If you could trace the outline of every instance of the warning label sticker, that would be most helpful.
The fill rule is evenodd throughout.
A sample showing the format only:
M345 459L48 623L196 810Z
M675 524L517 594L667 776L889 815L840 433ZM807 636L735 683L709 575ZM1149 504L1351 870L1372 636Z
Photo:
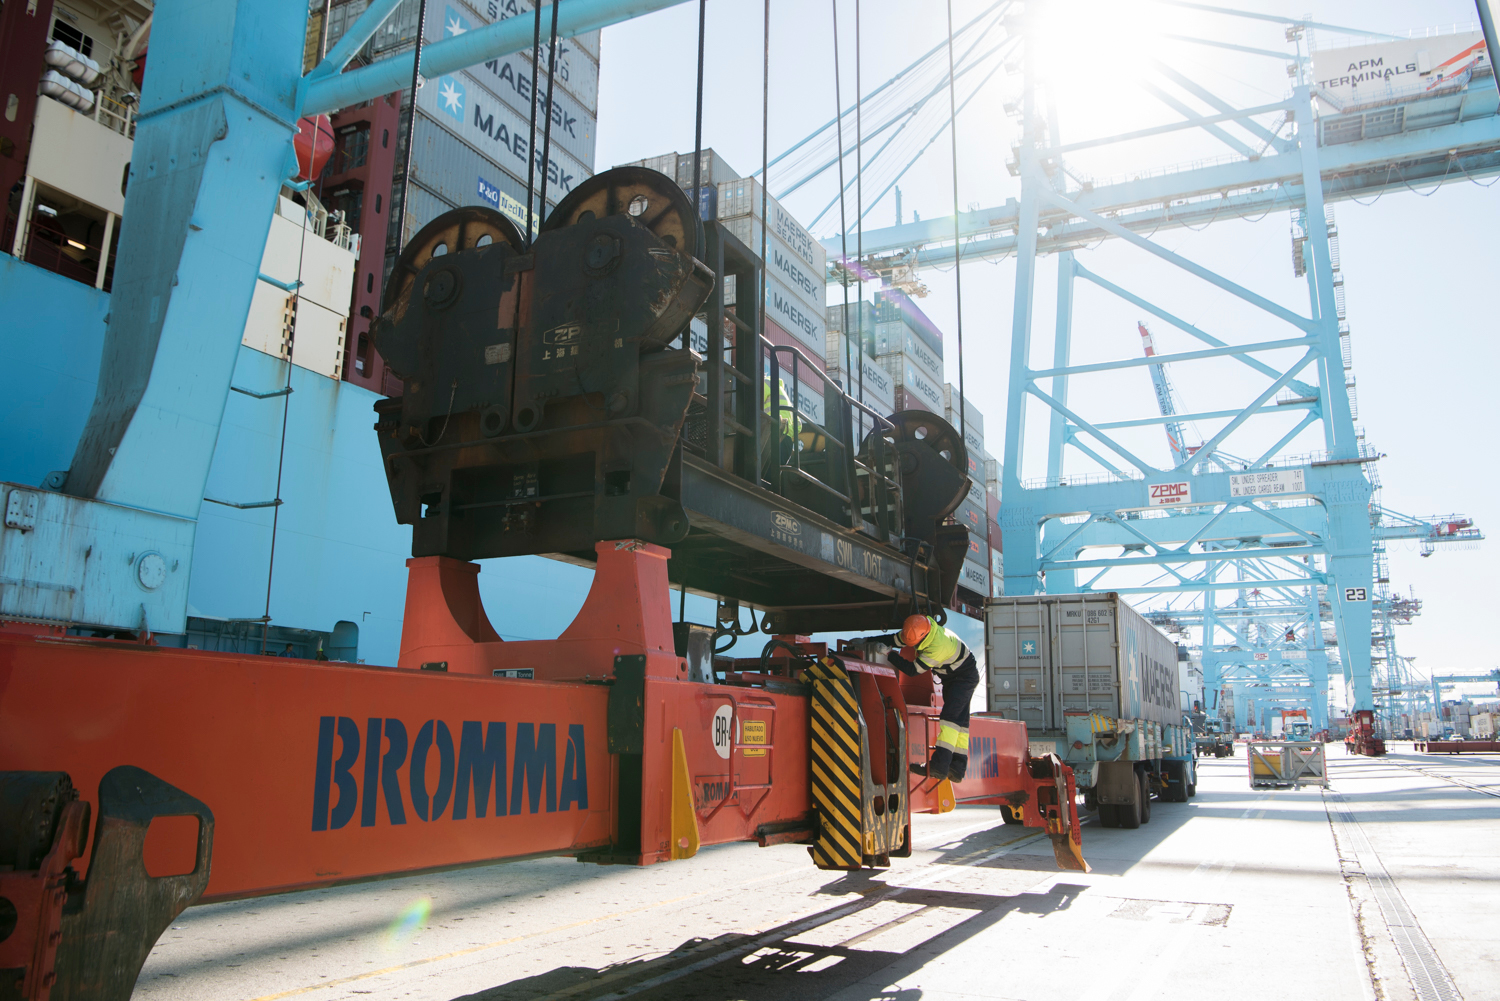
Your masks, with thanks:
M763 720L743 720L741 724L741 745L767 745L768 723ZM761 757L767 755L767 748L763 747L745 747L742 752L744 757Z

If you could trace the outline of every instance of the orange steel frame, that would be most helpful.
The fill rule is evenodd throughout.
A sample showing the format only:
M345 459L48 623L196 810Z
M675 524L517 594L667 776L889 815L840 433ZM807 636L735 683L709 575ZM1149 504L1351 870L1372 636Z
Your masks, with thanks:
M214 816L211 870L201 901L222 900L528 856L599 853L601 859L649 864L691 854L699 844L811 840L816 830L810 790L809 699L762 688L689 682L687 661L675 655L665 548L629 540L599 543L596 578L580 614L557 641L501 642L479 603L476 566L445 558L412 559L399 667L387 668L197 651L0 628L0 771L66 771L91 808L102 777L115 766L135 765L208 805ZM1023 724L977 717L972 723L969 777L955 786L909 778L911 812L943 811L957 802L1014 803L1027 824L1079 842L1071 772L1054 759L1030 759ZM622 755L610 753L610 678L618 657L645 657L638 783L622 785ZM936 735L937 698L903 678L908 747L901 760L924 761ZM165 826L146 841L146 869L153 874L191 869L196 832ZM714 744L715 713L728 704L738 735L726 758ZM639 847L623 859L609 847L627 843L638 815ZM852 671L891 675L889 667L848 662ZM749 731L765 742L757 748L741 741ZM496 675L529 668L531 678Z

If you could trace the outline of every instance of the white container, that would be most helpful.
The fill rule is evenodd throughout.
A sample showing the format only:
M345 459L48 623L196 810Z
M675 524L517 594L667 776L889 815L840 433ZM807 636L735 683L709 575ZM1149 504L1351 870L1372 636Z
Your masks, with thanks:
M958 585L961 589L966 590L981 599L989 598L991 594L991 577L989 569L983 565L966 559L962 563Z
M943 410L943 398L938 384L919 371L919 367L906 354L879 356L878 361L894 378L898 390L904 389L912 399L924 409L936 414L941 414Z
M964 411L968 427L976 432L982 439L983 433L983 415L971 400L964 400ZM944 407L946 411L957 415L956 401L961 397L957 386L944 382L943 389Z
M1177 688L1177 650L1174 642L1113 593L1093 595L1015 595L993 598L986 608L988 709L1011 719L1021 718L1032 731L1062 731L1066 711L1094 711L1111 718L1175 725L1182 723Z
M780 238L787 247L813 269L815 275L824 275L826 268L826 251L796 219L773 198L766 198L766 212L769 217L771 234ZM720 221L761 217L761 185L753 179L743 178L719 184L717 215ZM735 232L754 252L759 253L760 239L759 230L752 231L747 224L746 231L750 238Z
M822 311L814 311L802 296L789 290L776 276L767 272L767 291L766 316L804 344L809 353L816 357L823 357L826 352L826 333Z
M939 384L943 383L943 359L940 351L936 351L905 324L898 322L886 322L877 324L874 335L874 350L876 355L904 354L913 360L932 381Z
M767 242L765 263L767 274L778 279L789 289L800 296L802 301L822 319L826 314L825 296L826 287L821 273L813 271L809 264L790 250L782 240L771 234ZM761 250L758 245L749 249L758 254Z

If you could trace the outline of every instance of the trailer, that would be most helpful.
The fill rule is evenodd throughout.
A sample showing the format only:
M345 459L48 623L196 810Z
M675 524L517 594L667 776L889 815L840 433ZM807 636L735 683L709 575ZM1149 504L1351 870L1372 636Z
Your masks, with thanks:
M1026 723L1031 752L1053 754L1072 767L1087 810L1098 811L1102 826L1134 828L1150 820L1151 797L1182 803L1196 794L1196 739L1179 706L1176 673L1176 644L1112 592L1101 594L1006 596L991 599L986 606L987 715Z
M1268 740L1253 740L1247 743L1247 762L1249 782L1252 789L1298 789L1308 785L1328 787L1324 744L1315 742Z

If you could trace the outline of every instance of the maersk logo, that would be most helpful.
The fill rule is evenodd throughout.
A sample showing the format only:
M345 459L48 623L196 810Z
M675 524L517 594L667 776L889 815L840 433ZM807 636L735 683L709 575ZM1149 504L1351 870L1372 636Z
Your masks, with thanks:
M466 89L459 81L450 76L440 77L439 86L439 105L443 111L461 123L464 121L464 110L466 95Z
M772 304L775 311L786 319L794 326L802 330L811 338L816 338L819 332L815 323L795 303L785 298L776 290L772 289Z
M810 296L816 296L820 287L792 260L773 246L772 250L774 267L783 274L790 283L801 288Z
M1029 640L1021 642L1022 656L1035 656L1037 646L1035 641Z
M445 9L444 36L451 38L464 34L470 30L471 26L469 21L450 6Z

